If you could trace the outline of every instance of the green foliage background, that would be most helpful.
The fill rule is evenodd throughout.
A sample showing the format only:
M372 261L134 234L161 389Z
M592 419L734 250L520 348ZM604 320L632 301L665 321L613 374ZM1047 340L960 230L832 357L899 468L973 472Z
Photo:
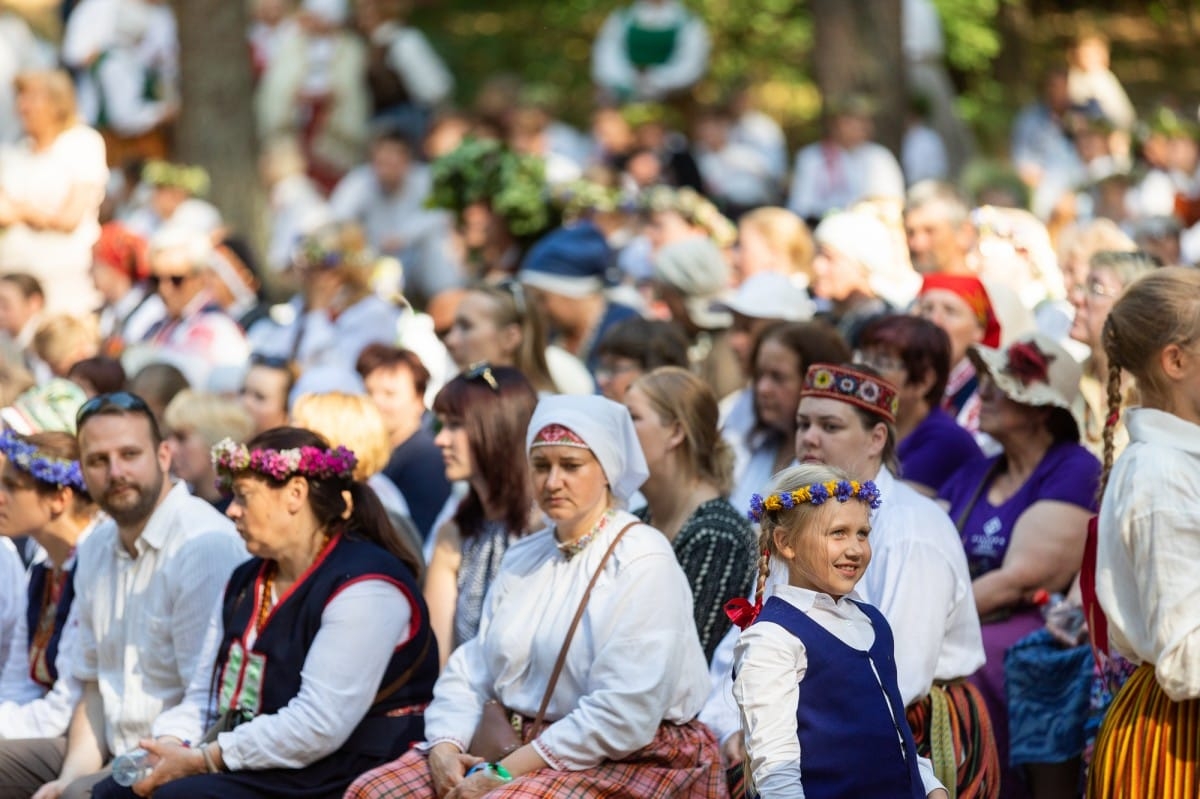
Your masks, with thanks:
M467 106L487 77L507 72L554 92L563 115L578 124L584 124L594 99L589 75L591 42L608 14L626 3L613 0L458 0L418 10L411 21L426 31L456 73L458 102ZM710 75L698 91L700 101L715 101L740 80L756 85L760 102L780 118L795 137L810 134L819 112L819 96L813 83L810 54L815 28L805 0L687 0L689 6L706 20L713 40ZM947 58L965 92L962 111L973 123L989 126L988 113L996 111L1001 89L991 77L991 65L1002 44L995 20L1001 3L1014 0L935 0L943 19L947 40Z

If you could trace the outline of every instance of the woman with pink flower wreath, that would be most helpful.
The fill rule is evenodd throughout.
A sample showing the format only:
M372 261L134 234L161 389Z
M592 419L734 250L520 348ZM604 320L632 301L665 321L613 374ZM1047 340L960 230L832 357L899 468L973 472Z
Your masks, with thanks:
M1076 780L1069 762L1082 752L1082 736L1067 733L1081 729L1088 702L1086 686L1080 695L1069 694L1071 668L1090 676L1090 655L1069 648L1054 662L1028 659L1023 639L1046 625L1034 598L1068 590L1082 560L1088 520L1095 511L1100 464L1080 443L1079 427L1070 409L1078 394L1081 367L1058 343L1036 332L1019 338L1003 350L975 344L967 352L979 376L980 428L1003 446L1001 454L967 463L943 485L940 495L959 531L970 568L975 601L981 620L987 664L970 678L984 696L994 727L1003 769L1001 797L1068 795L1050 789L1056 779ZM1042 683L1068 687L1047 708L1028 696L1015 704L1006 683L1006 658L1011 652L1025 663L1012 673L1023 678L1040 668Z
M419 559L392 527L378 498L366 484L353 479L357 457L345 447L332 448L317 433L284 426L260 434L244 445L226 440L212 450L217 473L234 498L227 512L253 557L234 570L210 626L201 660L214 666L197 669L182 703L161 715L153 725L154 738L139 743L150 755L152 770L131 788L120 787L109 777L93 789L95 799L140 796L237 799L278 796L337 799L358 775L401 755L424 736L424 714L438 670L438 650L418 584ZM219 715L214 725L206 716L214 705Z

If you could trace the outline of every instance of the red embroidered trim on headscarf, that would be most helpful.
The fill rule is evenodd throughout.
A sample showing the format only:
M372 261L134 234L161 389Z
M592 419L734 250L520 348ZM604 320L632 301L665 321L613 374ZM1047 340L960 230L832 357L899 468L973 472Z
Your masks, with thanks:
M569 446L587 449L591 449L578 435L568 428L559 424L551 424L539 430L529 448L544 446Z

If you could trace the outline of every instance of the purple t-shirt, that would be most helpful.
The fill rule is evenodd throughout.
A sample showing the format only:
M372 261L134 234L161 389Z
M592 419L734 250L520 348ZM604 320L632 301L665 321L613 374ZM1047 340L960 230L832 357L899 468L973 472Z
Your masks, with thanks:
M971 433L958 425L956 421L940 408L934 408L927 415L897 446L897 455L900 461L902 479L928 487L936 491L957 471L965 464L979 458L982 454Z
M999 506L993 506L988 500L986 487L981 493L960 531L972 578L976 578L1001 566L1017 519L1027 509L1037 501L1048 500L1066 502L1091 511L1096 511L1096 495L1101 468L1099 461L1082 446L1071 442L1060 442L1050 448L1026 481L1011 497ZM941 488L940 497L949 502L951 519L957 522L980 483L996 461L1005 456L1001 455L991 458L981 458L965 465Z

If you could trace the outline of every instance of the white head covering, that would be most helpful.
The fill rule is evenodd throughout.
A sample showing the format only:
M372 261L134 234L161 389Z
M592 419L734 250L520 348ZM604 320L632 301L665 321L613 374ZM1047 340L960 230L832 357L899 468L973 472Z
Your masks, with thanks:
M812 234L817 245L826 245L867 269L869 283L877 295L898 309L904 309L912 302L920 288L921 278L897 253L887 226L875 216L863 211L834 212L823 219Z
M649 472L629 413L625 406L597 395L581 396L556 395L541 399L533 413L527 434L526 445L528 451L540 431L550 425L561 425L576 434L588 447L600 464L615 498L623 506L648 478Z

